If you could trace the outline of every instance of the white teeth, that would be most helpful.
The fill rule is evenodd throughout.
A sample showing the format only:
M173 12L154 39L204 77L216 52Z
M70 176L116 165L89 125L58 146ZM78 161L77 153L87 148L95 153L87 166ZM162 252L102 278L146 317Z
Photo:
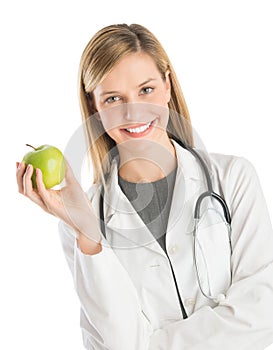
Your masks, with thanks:
M139 133L143 132L149 128L151 124L151 122L149 122L149 123L140 127L136 128L130 128L124 130L131 132L129 133Z

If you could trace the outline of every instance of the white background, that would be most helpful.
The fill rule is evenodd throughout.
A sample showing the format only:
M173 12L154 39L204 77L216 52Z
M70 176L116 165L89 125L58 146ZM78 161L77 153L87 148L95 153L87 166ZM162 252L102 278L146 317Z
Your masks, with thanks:
M0 272L1 280L0 317L1 329L0 348L5 350L22 348L33 349L83 349L79 324L79 306L70 274L61 247L57 230L57 219L50 217L28 200L17 193L15 178L15 161L20 160L27 151L24 143L30 143L36 146L46 143L53 144L63 150L68 140L81 122L77 96L77 77L79 60L83 49L93 34L103 26L115 23L140 23L149 28L159 39L168 53L179 77L191 114L193 126L198 132L209 151L244 156L254 164L260 178L270 212L273 208L272 126L273 108L272 98L273 70L272 38L273 34L272 1L259 0L199 1L118 1L65 0L31 1L9 0L1 3L0 13L1 53L0 77L1 85L1 204L1 237Z

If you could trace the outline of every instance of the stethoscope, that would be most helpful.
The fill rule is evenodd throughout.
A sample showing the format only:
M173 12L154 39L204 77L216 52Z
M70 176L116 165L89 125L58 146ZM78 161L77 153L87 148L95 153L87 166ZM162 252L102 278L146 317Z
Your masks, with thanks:
M218 194L214 192L211 179L208 168L205 162L199 153L194 149L186 145L180 140L174 137L171 138L178 143L182 147L190 152L198 161L205 175L207 186L207 191L203 192L198 198L195 205L194 212L194 226L192 234L193 234L193 256L197 279L200 290L203 296L216 303L218 303L225 300L226 296L222 292L216 295L212 295L204 291L201 282L201 277L197 261L198 227L201 216L201 205L205 198L212 198L216 200L220 205L223 211L226 226L227 226L228 237L230 252L230 259L232 254L231 233L231 218L229 210L227 205L225 199ZM104 194L104 186L102 186L100 197L100 215L101 231L106 239L106 230L104 218L104 210L103 206Z
M198 152L192 148L186 145L176 138L175 141L187 150L198 160L201 167L205 175L207 184L207 191L203 192L198 198L195 205L194 214L193 244L193 255L198 284L201 292L205 297L217 303L224 301L226 297L225 294L221 293L214 295L205 292L202 286L200 273L197 261L197 253L196 255L197 245L198 227L201 215L201 205L205 198L214 198L220 205L223 211L225 220L225 224L227 229L229 245L230 253L230 259L232 254L231 231L231 216L228 207L224 198L218 194L213 191L213 187L208 168L205 162ZM232 279L232 273L231 276Z

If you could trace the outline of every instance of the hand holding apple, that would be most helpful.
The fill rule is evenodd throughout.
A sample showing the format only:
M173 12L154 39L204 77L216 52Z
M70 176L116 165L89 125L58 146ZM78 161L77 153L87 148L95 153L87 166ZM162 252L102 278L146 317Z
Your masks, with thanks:
M26 165L31 164L35 171L38 167L42 172L43 176L43 181L46 188L51 188L61 183L64 178L65 174L65 160L63 155L61 151L57 148L53 146L49 145L43 145L39 147L35 148L29 144L25 144L30 147L34 149L28 153L24 156L23 161ZM34 171L32 177L33 188L37 188L36 179L36 172Z
M29 198L47 212L59 218L74 229L86 246L86 238L90 249L95 254L101 250L100 242L102 238L98 219L94 211L90 200L82 189L75 177L71 168L60 151L56 151L57 149L52 146L44 145L27 154L21 163L17 163L17 174L16 174L19 192ZM57 190L49 188L62 181L64 175L65 177L65 186ZM54 165L49 163L54 158Z

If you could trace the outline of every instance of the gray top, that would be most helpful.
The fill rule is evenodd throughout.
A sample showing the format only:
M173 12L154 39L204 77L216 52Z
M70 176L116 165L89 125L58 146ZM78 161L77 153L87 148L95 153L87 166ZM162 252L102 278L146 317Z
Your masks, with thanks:
M171 205L174 186L176 176L177 166L172 172L165 177L157 181L148 183L134 183L126 181L119 176L118 180L121 188L143 221L154 236L164 251L166 252L165 238L169 215Z

